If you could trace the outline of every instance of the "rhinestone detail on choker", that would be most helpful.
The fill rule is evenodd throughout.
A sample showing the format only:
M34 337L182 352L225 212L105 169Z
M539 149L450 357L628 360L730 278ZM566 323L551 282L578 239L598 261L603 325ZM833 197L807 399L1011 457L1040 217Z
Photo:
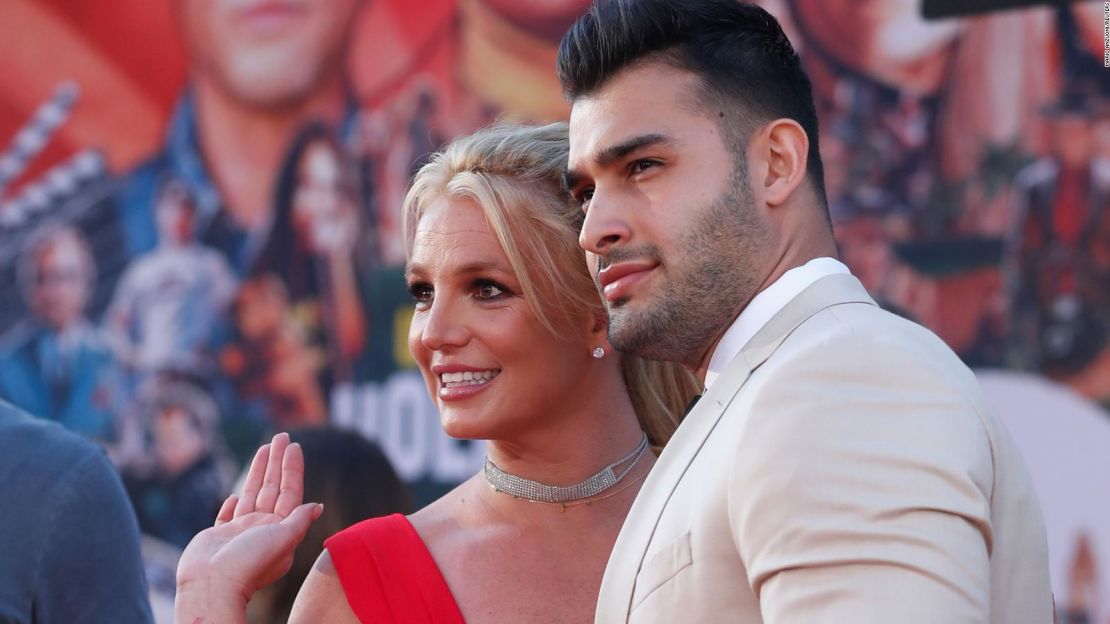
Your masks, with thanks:
M484 472L487 481L493 490L504 493L516 498L538 503L562 504L596 496L613 487L626 477L639 462L648 448L648 439L645 433L640 442L632 452L607 466L597 473L581 482L566 486L551 485L507 473L486 456ZM627 467L617 473L613 468L627 462L631 462Z

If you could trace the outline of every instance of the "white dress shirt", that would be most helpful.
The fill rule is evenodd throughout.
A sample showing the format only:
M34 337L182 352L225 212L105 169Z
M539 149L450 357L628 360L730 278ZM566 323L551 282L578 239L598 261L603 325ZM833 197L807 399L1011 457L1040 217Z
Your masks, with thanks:
M818 257L803 265L789 270L753 298L722 337L711 356L705 379L705 389L709 388L746 344L767 322L801 292L820 279L833 274L851 274L847 266L832 257Z

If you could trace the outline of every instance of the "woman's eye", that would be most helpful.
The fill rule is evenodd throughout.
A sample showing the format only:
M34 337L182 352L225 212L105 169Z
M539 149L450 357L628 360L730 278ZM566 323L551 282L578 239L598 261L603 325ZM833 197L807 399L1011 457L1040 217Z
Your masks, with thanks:
M476 297L481 300L491 300L496 299L505 294L505 289L493 282L482 282L477 285L476 292Z
M418 308L427 306L432 302L433 292L430 286L423 284L414 284L409 287L409 292Z

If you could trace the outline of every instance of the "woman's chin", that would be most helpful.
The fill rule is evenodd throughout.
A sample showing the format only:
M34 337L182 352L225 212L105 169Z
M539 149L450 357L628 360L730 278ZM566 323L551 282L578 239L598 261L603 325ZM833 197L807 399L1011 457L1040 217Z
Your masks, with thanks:
M441 412L441 424L444 431L449 437L462 440L486 440L492 438L494 429L490 424L476 414L459 413L454 410L448 412Z

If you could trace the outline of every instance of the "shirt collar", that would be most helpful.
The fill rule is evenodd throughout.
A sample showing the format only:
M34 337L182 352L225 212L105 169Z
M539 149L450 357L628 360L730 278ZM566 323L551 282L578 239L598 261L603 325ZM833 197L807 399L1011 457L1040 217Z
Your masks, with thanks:
M842 262L830 257L820 257L811 260L804 265L790 269L752 299L721 338L710 359L705 378L705 388L708 389L752 337L794 298L808 287L820 279L833 274L850 274L849 270Z

